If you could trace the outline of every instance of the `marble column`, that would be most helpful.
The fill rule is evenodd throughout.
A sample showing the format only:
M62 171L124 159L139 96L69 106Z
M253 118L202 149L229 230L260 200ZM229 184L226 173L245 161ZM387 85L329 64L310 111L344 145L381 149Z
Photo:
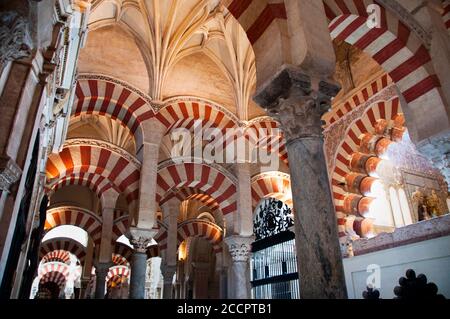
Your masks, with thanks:
M193 265L194 293L194 299L208 299L209 289L209 274L210 270L209 263L194 262Z
M220 270L219 271L219 285L220 293L219 298L222 299L227 299L228 295L228 292L227 287L228 289L227 282L228 280L227 271L226 269L222 269Z
M236 299L250 299L250 286L249 259L251 251L251 245L254 240L252 237L243 237L234 235L224 239L232 258L231 271L231 280L232 284L231 291L231 298Z
M167 202L162 206L164 222L168 225L167 234L167 248L164 252L164 263L170 266L177 266L177 230L178 225L177 221L180 209L180 202L177 198L173 198Z
M78 299L86 299L86 292L90 282L90 281L89 277L88 279L81 279L80 282L81 284L79 292Z
M96 275L96 279L95 298L98 299L103 299L105 298L106 278L109 271L109 269L112 265L112 263L97 263L95 271Z
M152 230L156 225L156 212L158 208L158 204L155 199L156 194L159 154L160 144L166 130L166 127L157 120L153 118L150 120L146 121L142 124L142 128L144 136L144 140L141 149L139 149L137 155L138 159L142 161L139 193L139 204L138 215L134 223L138 228Z
M141 230L139 235L135 229L131 229L132 237L130 241L134 248L131 264L130 292L130 299L145 299L145 283L146 279L147 259L147 248L150 244L155 233L156 232L148 232L144 230Z
M330 81L314 75L310 72L306 73L298 67L286 65L267 83L259 90L254 99L260 105L272 116L280 122L286 137L289 158L294 208L295 214L295 229L298 266L300 278L300 294L302 298L308 299L335 298L339 299L347 297L344 273L338 235L336 217L327 173L327 169L323 147L322 123L321 118L323 114L331 108L331 99L339 92L339 87Z
M163 299L172 299L173 297L172 289L173 285L173 277L176 271L176 266L170 265L163 265L161 271L164 279L163 294Z
M253 216L252 201L248 199L252 199L251 188L251 178L250 163L239 163L236 167L236 171L238 179L237 206L238 210L238 214L235 223L235 232L244 237L249 237L253 235Z
M88 240L86 250L86 254L84 262L82 268L81 284L82 284L80 295L80 299L86 299L88 290L89 284L91 280L91 276L93 263L94 253L94 244L91 238L88 238ZM84 282L87 282L86 286L82 286Z
M102 208L102 235L101 239L99 257L99 261L104 263L112 261L112 239L114 219L114 208Z

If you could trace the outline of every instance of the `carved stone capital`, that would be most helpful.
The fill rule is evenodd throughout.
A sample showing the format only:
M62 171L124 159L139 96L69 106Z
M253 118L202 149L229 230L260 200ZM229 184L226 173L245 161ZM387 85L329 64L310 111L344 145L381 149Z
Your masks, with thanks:
M8 61L10 61L30 56L32 52L32 40L29 28L29 23L25 17L20 16L17 12L11 11L7 11L5 12L0 12L0 65L2 65Z
M339 85L330 81L311 76L298 67L286 65L269 81L263 85L254 98L255 102L267 110L268 114L280 122L288 143L300 138L317 137L322 137L323 130L321 116L331 108L331 99L338 93L340 89Z
M163 265L161 268L161 272L165 283L172 283L173 277L176 272L177 268L177 266L175 265Z
M98 262L94 264L96 276L105 277L106 277L108 273L110 268L114 266L115 265L111 262L103 263L105 262Z
M129 235L130 243L133 245L135 252L145 254L149 245L151 244L152 240L157 233L157 230L151 230L136 228L134 227L129 229Z
M251 245L255 239L251 237L231 236L224 239L224 240L228 247L231 256L234 262L247 262L250 256L251 250Z
M22 173L22 171L18 165L11 159L8 157L0 157L0 190L5 191L9 191L10 188L12 184L16 183L19 179Z

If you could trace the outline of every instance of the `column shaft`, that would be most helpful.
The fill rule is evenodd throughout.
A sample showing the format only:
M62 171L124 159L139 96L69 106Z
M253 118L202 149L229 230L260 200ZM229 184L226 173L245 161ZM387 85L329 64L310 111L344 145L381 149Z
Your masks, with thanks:
M253 236L253 219L252 202L250 199L252 198L251 191L251 178L250 165L247 163L239 163L237 167L238 183L238 194L237 192L238 199L237 203L238 209L238 217L236 223L236 232L242 236Z
M162 273L164 280L163 285L163 299L173 299L173 278L176 271L176 266L170 265L162 265Z
M294 209L296 244L301 297L306 299L337 298L347 298L344 272L338 237L337 222L331 193L323 147L323 131L321 117L331 106L331 98L337 94L339 87L329 79L311 72L307 73L301 68L287 65L280 70L256 95L255 100L280 122L286 136L290 167Z
M96 281L95 298L98 299L104 299L105 297L106 276L107 276L109 270L110 264L99 263L96 268Z
M130 299L145 299L145 279L147 263L147 257L146 253L135 251L133 253L131 267L130 290Z
M337 232L337 223L328 180L327 169L323 152L323 140L319 138L306 138L297 140L287 145L290 163L302 163L298 165L291 165L290 169L295 216L295 221L301 221L295 223L296 242L298 269L300 276L300 290L302 298L345 298L345 281Z

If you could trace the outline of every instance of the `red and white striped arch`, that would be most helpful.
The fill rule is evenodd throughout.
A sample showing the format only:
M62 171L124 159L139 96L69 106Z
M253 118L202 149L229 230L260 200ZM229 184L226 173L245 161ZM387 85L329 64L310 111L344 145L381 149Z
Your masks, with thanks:
M222 247L221 245L223 237L223 230L217 225L208 221L196 219L191 219L184 222L178 225L178 229L177 236L178 246L189 237L194 237L206 239L213 247L214 252L218 253L222 251Z
M70 256L68 251L62 250L55 250L47 253L42 259L42 263L54 262L58 262L68 264L70 263Z
M87 187L93 191L100 198L103 193L108 190L112 188L118 192L121 191L115 186L105 177L97 174L91 173L85 173L81 172L81 173L65 176L52 185L51 185L49 190L48 195L51 196L59 190L67 186L74 185Z
M181 202L188 200L200 201L202 203L212 211L216 211L220 209L218 202L214 198L207 194L206 194L201 190L197 188L186 187L182 187L175 190L167 194L165 198L161 200L160 205L163 206L165 202L166 202L173 198L177 198Z
M192 130L196 121L201 121L202 125L202 129L217 128L223 131L229 128L238 128L238 119L231 113L224 108L202 100L191 100L182 101L178 100L171 103L162 108L155 116L167 129L167 133L176 128L184 128Z
M74 207L61 207L59 208L54 208L47 211L46 219L44 229L48 231L56 227L63 225L71 225L79 227L87 232L96 245L100 243L101 237L102 222L100 218L95 214L85 209Z
M114 266L110 268L106 278L108 282L113 278L117 276L122 277L128 278L130 274L130 271L128 267L127 266L119 265L118 266Z
M395 116L402 113L399 100L397 97L389 101L376 103L369 108L368 109L361 118L357 119L349 128L346 133L345 138L338 149L335 158L334 169L331 176L334 200L335 200L336 212L343 212L343 202L346 192L341 183L345 183L345 178L350 172L350 161L353 154L359 151L360 144L360 140L363 134L368 133L374 133L376 124L378 120L383 119L389 121L393 121Z
M115 255L119 255L123 257L130 262L133 252L133 248L125 244L120 242L116 242L114 246L114 253Z
M382 157L392 143L401 140L406 130L404 126L404 117L401 111L398 97L386 102L381 102L373 104L362 117L356 120L348 129L345 140L341 144L335 159L335 166L332 177L332 186L338 223L339 236L342 243L347 240L347 232L356 233L361 237L365 237L373 233L373 226L375 219L369 218L372 205L377 199L377 192L373 190L380 186L376 171L382 161Z
M165 250L167 247L167 242L168 232L167 234L168 227L165 223L159 220L158 219L158 224L159 230L154 239L156 241L159 248L159 250Z
M283 1L251 0L226 0L225 3L230 12L239 22L247 34L247 36L252 45L256 43L265 32L271 25L273 23L281 23L286 24L287 16L286 9Z
M333 108L330 112L327 112L322 118L325 122L327 126L337 121L356 108L360 105L368 101L372 97L387 87L392 84L392 79L386 74L380 78L376 80L366 87L359 91L345 102L338 106Z
M292 195L290 176L287 174L279 172L267 172L254 176L251 181L252 201L252 206L254 211L257 206L261 201L262 199L269 198L274 198L279 200L283 202L291 208L293 208Z
M116 265L120 266L124 266L128 267L129 266L129 262L124 256L117 254L113 254L112 259L113 264Z
M124 127L128 127L131 133L135 138L137 149L139 149L143 141L143 134L141 126L142 122L153 117L155 113L151 105L146 101L147 99L138 90L127 85L106 77L84 76L80 76L78 82L76 89L76 96L72 110L72 117L80 116L83 114L93 114L107 116L120 122Z
M380 64L400 89L406 101L411 108L418 107L425 103L443 104L439 90L440 82L433 68L430 55L427 49L418 37L403 23L381 5L381 28L369 28L367 24L367 14L366 9L369 4L373 4L374 0L324 0L326 14L331 22L329 26L332 38L344 41L364 51Z
M263 118L258 118L251 121L245 130L245 136L252 146L256 147L260 147L266 149L270 152L277 152L281 160L288 166L288 156L284 134L280 128L279 123L267 117L261 117Z
M62 290L66 282L70 272L69 266L63 263L53 262L51 263L47 263L40 267L38 275L40 285L43 285L48 282L52 282L57 284Z
M97 146L86 144L87 145L79 144L81 145L66 146L60 153L50 155L47 162L47 178L50 184L56 183L55 182L68 176L80 174L94 174L99 175L107 180L118 189L125 194L126 198L129 203L138 198L139 193L139 189L140 168L133 162L111 150ZM107 187L105 183L105 187L99 191L104 192Z
M54 238L44 241L41 245L39 253L39 258L41 259L48 254L54 251L64 251L69 252L76 256L79 259L80 263L83 263L86 255L86 248L80 243L74 239L62 237L57 237L59 238Z
M129 228L129 216L126 215L126 216L119 217L118 219L114 220L113 227L113 234L112 239L113 243L117 241L116 240L127 232Z
M167 195L168 193L179 188L188 187L196 188L207 194L216 200L224 216L231 213L235 212L237 207L236 198L236 187L234 182L222 172L217 169L206 164L186 163L172 164L172 163L158 170L156 199L159 204Z
M448 32L450 36L450 0L447 0L443 2L443 12L442 16L443 16L444 23L448 31Z

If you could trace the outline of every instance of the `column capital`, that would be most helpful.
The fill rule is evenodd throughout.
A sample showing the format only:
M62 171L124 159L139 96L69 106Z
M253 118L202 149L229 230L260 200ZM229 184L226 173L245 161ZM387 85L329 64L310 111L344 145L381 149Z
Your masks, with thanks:
M142 123L144 131L144 144L153 145L157 145L158 147L167 130L167 127L163 124L157 119L156 118L152 118L148 120L147 120Z
M170 281L171 284L172 282L174 273L175 275L177 268L177 266L175 265L162 265L161 268L161 272L163 276L164 280L164 282L168 283Z
M106 276L109 271L110 268L114 266L115 265L111 262L98 262L94 264L95 268L95 271L96 275L100 274L100 275L104 273L105 275Z
M151 243L153 238L157 234L158 230L152 229L152 230L133 227L131 227L128 236L131 244L133 245L135 252L140 253L146 253L148 247Z
M5 62L27 57L31 56L32 44L32 40L28 20L24 17L13 11L8 11L4 12L0 12L0 65L3 65Z
M254 241L254 237L244 237L235 235L225 238L224 241L228 247L231 256L234 262L247 262L250 256L251 249L251 245Z
M22 173L22 171L18 165L12 159L7 156L0 156L0 191L9 191L10 187L19 180Z
M339 85L328 79L315 75L310 72L306 72L299 67L291 65L284 65L277 74L260 88L254 97L254 101L264 108L268 114L280 122L286 135L288 143L300 138L317 137L322 137L322 115L331 108L331 99L336 96L340 89Z

